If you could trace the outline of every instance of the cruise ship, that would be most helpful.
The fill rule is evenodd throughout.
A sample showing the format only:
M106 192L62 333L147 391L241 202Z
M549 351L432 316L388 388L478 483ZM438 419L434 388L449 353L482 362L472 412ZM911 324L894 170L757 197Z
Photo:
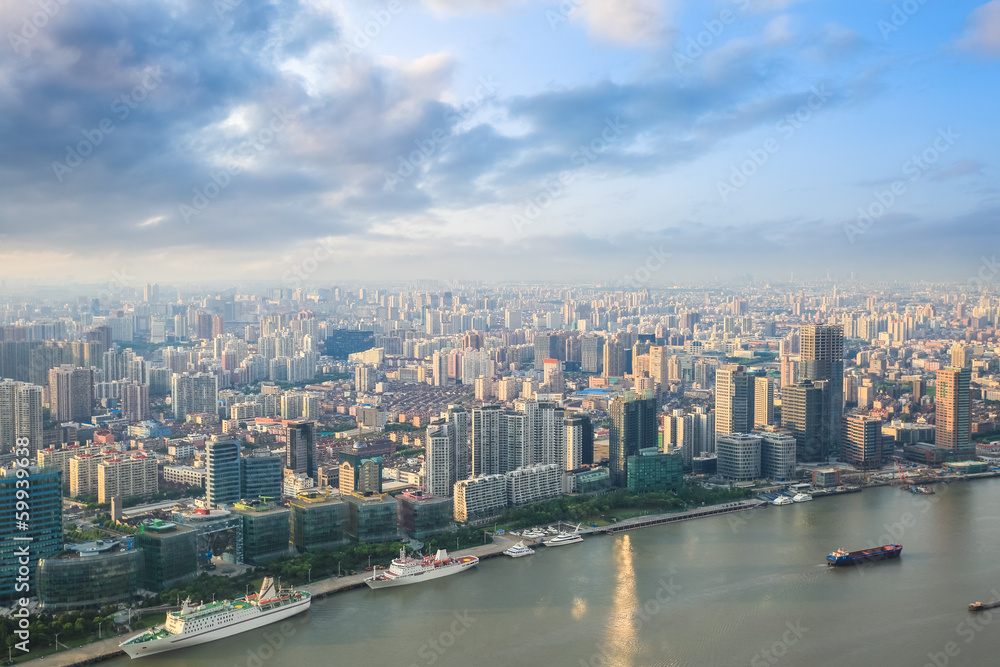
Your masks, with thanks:
M276 590L272 577L265 577L260 592L240 598L192 606L187 599L180 610L167 614L165 623L154 627L121 643L120 647L133 659L205 643L263 627L307 610L311 603L311 596L306 590Z
M583 538L577 533L572 533L559 532L556 536L544 539L543 539L542 544L547 547L552 547L561 546L578 543L583 541Z
M534 550L526 546L522 541L509 548L503 552L504 554L514 558L518 558L534 554Z
M438 550L437 555L420 558L413 558L406 556L405 548L400 550L400 557L393 560L388 569L383 570L366 579L366 584L372 589L411 584L434 579L457 573L475 566L479 561L478 557L472 556L464 556L457 558L450 558L444 549Z

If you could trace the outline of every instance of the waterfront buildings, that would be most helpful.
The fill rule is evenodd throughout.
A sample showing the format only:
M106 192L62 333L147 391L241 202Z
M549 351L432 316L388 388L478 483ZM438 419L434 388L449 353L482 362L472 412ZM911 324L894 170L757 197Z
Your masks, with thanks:
M935 400L936 410L936 423L935 444L939 447L949 450L951 460L966 460L975 457L975 448L970 439L970 391L971 371L965 367L950 366L937 371Z
M757 434L748 434L735 433L716 436L716 442L718 465L718 474L725 479L733 481L751 481L761 477L761 459L762 437Z
M858 470L874 470L881 467L884 459L882 437L882 423L880 418L862 415L844 415L842 431L844 440L841 455L842 460L853 465Z
M680 453L663 453L657 448L640 449L639 454L628 457L627 466L627 487L629 491L638 493L650 492L677 491L683 486L683 460Z
M638 397L631 391L622 396L616 397L612 402L610 408L611 425L609 431L609 464L614 485L620 487L627 486L627 461L629 456L637 455L639 450L659 446L659 437L657 425L657 400L651 396Z

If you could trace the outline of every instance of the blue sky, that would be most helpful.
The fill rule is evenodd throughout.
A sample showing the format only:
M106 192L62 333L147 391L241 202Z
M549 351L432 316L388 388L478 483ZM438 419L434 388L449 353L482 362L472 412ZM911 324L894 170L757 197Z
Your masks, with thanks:
M73 0L63 5L15 0L0 9L0 257L7 279L75 279L83 283L262 279L289 284L355 279L512 279L621 283L654 254L670 256L647 279L650 285L749 275L763 279L832 274L839 277L964 280L995 252L1000 195L997 185L1000 1L654 0L292 0Z

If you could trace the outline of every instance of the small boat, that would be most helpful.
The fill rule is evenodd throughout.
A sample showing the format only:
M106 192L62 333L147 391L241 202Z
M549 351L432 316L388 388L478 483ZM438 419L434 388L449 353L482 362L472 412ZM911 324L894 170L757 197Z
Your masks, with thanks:
M583 538L577 533L569 533L561 532L555 536L543 540L543 545L549 547L561 546L578 543L583 541Z
M786 496L782 495L775 498L772 502L773 505L790 505L794 503L793 499Z
M811 501L814 499L811 495L799 493L792 498L793 502L804 502Z
M931 495L936 494L932 488L925 486L910 486L908 490L913 493L925 495Z
M535 551L527 546L522 542L518 542L518 543L504 551L504 554L514 558L518 558L531 555L535 553Z

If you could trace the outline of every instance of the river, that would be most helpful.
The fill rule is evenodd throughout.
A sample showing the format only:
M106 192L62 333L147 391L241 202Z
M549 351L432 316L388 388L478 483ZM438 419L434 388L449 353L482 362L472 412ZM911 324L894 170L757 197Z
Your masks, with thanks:
M613 536L589 535L584 543L557 548L538 547L530 558L490 558L471 571L425 584L378 591L359 589L315 601L309 613L258 632L228 638L211 644L142 659L144 666L194 667L303 665L409 666L529 665L641 667L737 665L842 666L855 665L995 665L1000 644L1000 611L969 614L967 603L1000 599L1000 480L936 485L936 496L920 496L889 488L639 530ZM827 568L824 557L835 548L859 549L891 542L903 544L902 558L861 568ZM123 666L129 659L119 657L107 664Z

